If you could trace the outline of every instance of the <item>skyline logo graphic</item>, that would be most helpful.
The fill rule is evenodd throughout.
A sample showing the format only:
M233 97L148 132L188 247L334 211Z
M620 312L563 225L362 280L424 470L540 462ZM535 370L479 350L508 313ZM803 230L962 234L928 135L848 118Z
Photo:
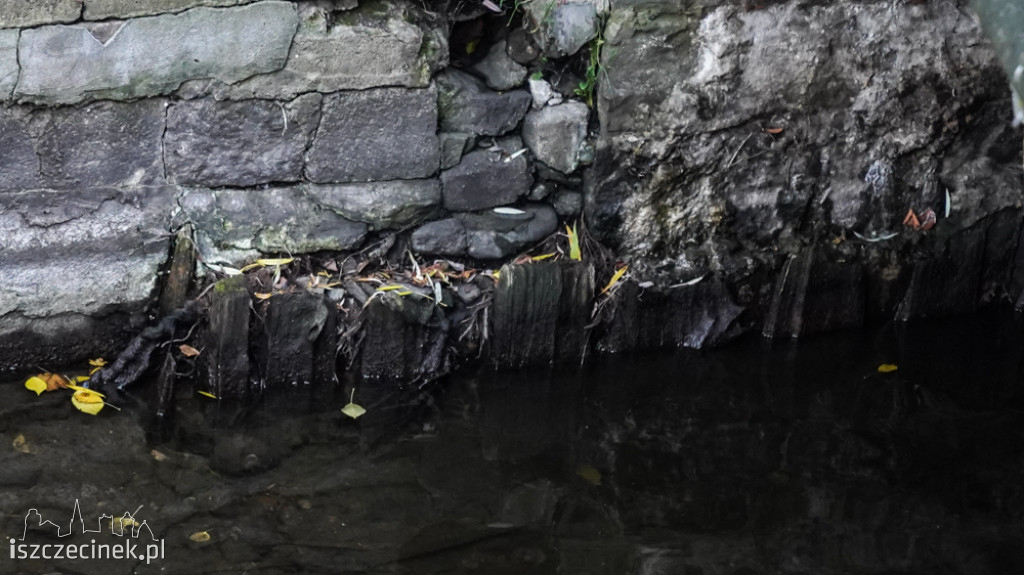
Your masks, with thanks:
M77 498L66 529L60 524L43 517L37 508L30 508L26 514L20 539L10 538L10 559L43 559L58 560L121 559L150 562L164 557L164 541L156 537L147 520L140 521L136 518L141 506L133 512L127 511L120 516L101 514L96 518L96 529L87 528L86 522L81 510L80 502ZM58 543L36 544L24 543L29 534L66 539L76 533L83 535L111 535L128 540L122 543L98 543L94 537L89 543ZM141 537L145 543L141 545L135 542Z

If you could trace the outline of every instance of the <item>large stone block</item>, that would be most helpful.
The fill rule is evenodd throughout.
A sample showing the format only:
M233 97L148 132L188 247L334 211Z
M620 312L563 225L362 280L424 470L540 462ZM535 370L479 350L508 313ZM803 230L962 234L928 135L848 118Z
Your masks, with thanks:
M441 200L441 188L438 179L412 180L329 185L309 185L305 187L308 196L316 201L321 207L335 212L349 220L366 223L374 230L400 228L428 218L439 211Z
M491 90L480 80L464 72L450 69L437 76L441 129L448 132L460 132L494 136L502 135L514 129L523 118L532 101L532 97L527 90L517 90L501 93Z
M256 100L237 102L219 102L209 98L181 102L174 105L168 111L165 144L166 167L169 179L180 184L209 187L226 186L251 186L263 183L296 181L302 177L303 155L320 120L320 94L308 94L287 102Z
M163 179L162 148L161 140L164 129L165 101L154 99L129 103L97 102L81 108L60 108L34 111L23 107L13 107L0 110L0 141L5 151L3 164L0 168L0 190L23 189L34 187L59 188L105 186L133 186L161 183Z
M517 137L509 137L498 142L497 149L480 149L465 155L459 164L441 174L445 208L454 211L474 211L512 203L529 192L533 182L527 155L522 152L522 141Z
M425 22L419 24L405 3L376 1L364 4L357 9L338 16L332 16L311 5L301 11L301 24L292 44L287 61L282 69L266 74L261 74L231 86L217 86L212 89L218 98L289 98L301 93L316 91L327 93L342 90L359 90L378 87L427 87L434 72L447 64L448 50L446 36L438 27Z
M210 78L230 83L279 69L284 65L298 22L297 12L291 3L272 0L237 8L196 8L179 14L148 17L131 20L67 26L60 25L22 30L19 44L21 74L13 96L18 99L47 104L64 104L93 99L127 99L170 93L187 79Z
M440 156L436 133L437 117L437 101L435 88L425 89L384 88L357 92L342 92L325 96L321 124L307 156L306 177L315 182L346 182L422 178L432 175L438 168Z
M84 188L71 191L38 190L0 193L0 272L4 279L0 287L0 319L8 314L44 318L70 313L92 315L142 307L154 290L159 269L167 257L169 245L168 230L176 189L164 186L127 188Z
M82 10L82 4L80 0L0 0L0 28L12 28L36 26L55 23L70 22L77 20Z
M523 207L523 214L502 214L491 212L458 214L457 218L465 225L468 247L467 253L470 257L481 260L493 260L506 258L545 238L557 230L558 218L553 208L547 204L531 204Z
M18 61L17 47L20 32L17 30L0 30L0 100L5 100L10 98L16 84L20 67Z
M115 18L124 18L181 12L188 9L201 6L212 7L232 6L250 3L254 0L75 0L84 6L83 17L87 20L103 20Z
M197 244L203 259L209 262L219 261L234 265L263 253L283 253L300 254L323 250L342 251L356 248L362 243L367 231L367 224L349 221L331 210L321 208L314 198L309 198L301 186L260 190L220 190L186 189L179 201L181 210L177 217L182 221L190 221L195 227Z

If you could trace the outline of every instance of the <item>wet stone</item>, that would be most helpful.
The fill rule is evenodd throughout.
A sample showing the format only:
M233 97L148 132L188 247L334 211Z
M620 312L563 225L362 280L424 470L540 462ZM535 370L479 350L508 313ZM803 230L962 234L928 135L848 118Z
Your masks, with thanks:
M486 212L460 214L456 216L467 229L468 255L476 259L489 260L506 258L543 239L556 231L558 222L557 216L552 207L546 204L528 204L521 209L526 213L513 215L496 213L492 211Z
M520 86L526 78L528 72L527 68L521 65L508 56L506 52L506 43L503 39L491 45L484 59L473 66L473 70L480 74L490 88L501 91L511 89Z
M551 202L556 212L560 218L567 219L579 216L582 211L583 203L583 193L566 190L560 190L554 194Z
M536 159L554 169L567 174L575 171L579 164L580 153L586 138L590 110L584 103L572 101L556 106L546 106L528 113L524 121L522 133L524 141Z
M528 91L516 90L501 93L491 90L480 80L464 72L450 69L437 76L438 96L438 106L441 130L451 132L462 132L480 135L499 136L513 130L523 118L532 100Z
M170 177L179 184L209 187L228 186L251 186L263 183L298 181L302 176L303 154L320 120L320 94L308 94L287 102L256 100L237 102L219 102L211 98L185 101L176 104L168 110L165 143L166 166Z
M384 88L352 92L338 92L324 97L322 122L307 156L306 176L316 183L405 179L431 176L439 168L440 156L437 135L437 95L433 86L427 89Z
M334 212L352 221L365 223L375 230L401 228L430 218L440 211L441 197L441 186L437 179L401 180L365 183L308 185L304 187L306 194L324 209Z
M473 134L444 132L439 135L439 143L441 151L441 156L440 165L441 169L448 169L458 164L464 154L472 150L475 144L475 139Z
M588 42L596 37L601 23L594 3L588 0L570 0L566 2L558 2L553 6L548 2L528 3L525 7L532 21L536 24L537 32L536 36L546 56L558 58L574 54Z
M510 33L507 42L506 50L510 58L520 64L527 65L535 61L540 55L540 49L527 32L522 28L517 28Z
M462 222L454 217L427 223L412 233L412 247L417 253L450 256L460 256L465 255L467 248L467 238L466 229Z
M533 182L529 161L526 153L519 153L515 159L510 157L523 149L522 142L518 137L503 138L497 142L498 150L478 149L465 155L460 163L451 169L443 171L441 175L445 208L452 211L466 211L479 210L512 203L529 192Z

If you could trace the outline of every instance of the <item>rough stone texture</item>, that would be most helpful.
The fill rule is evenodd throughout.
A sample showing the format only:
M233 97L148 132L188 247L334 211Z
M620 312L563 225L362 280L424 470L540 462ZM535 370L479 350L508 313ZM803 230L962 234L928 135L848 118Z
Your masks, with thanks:
M158 272L169 251L168 229L174 190L168 187L139 187L130 189L84 188L71 191L38 190L0 193L0 273L5 278L0 288L0 339L5 360L11 364L35 361L67 361L98 349L110 351L110 345L125 340L124 315L139 312L150 299L157 285ZM119 327L109 340L96 341L89 333L109 335L110 331L96 322L96 318L106 317Z
M535 32L534 36L546 56L554 58L560 58L574 54L588 42L597 37L599 31L600 21L596 4L587 0L572 0L564 2L557 0L540 0L536 2L525 3L524 7Z
M434 378L436 374L444 369L443 351L446 344L449 325L448 321L432 301L422 298L403 298L387 292L383 297L372 299L364 311L364 339L360 356L359 371L363 378L413 384Z
M17 49L19 34L19 30L0 30L0 100L6 100L10 98L18 79L19 67L17 55Z
M22 106L0 109L0 138L5 150L4 165L0 167L0 190L15 190L36 187L63 188L101 186L132 186L160 183L163 179L161 140L164 127L164 101L156 99L130 103L98 102L80 108L62 108L33 111Z
M437 76L440 122L442 130L452 132L465 132L480 135L498 136L507 133L516 127L524 116L532 101L530 94L524 90L517 90L501 93L490 90L482 81L464 72L452 69L448 69Z
M315 182L346 182L422 178L432 175L439 168L440 154L436 133L437 119L437 98L435 88L425 89L388 88L332 94L324 97L321 125L307 154L306 177Z
M557 230L558 220L553 208L546 204L531 204L523 207L524 214L512 215L489 212L460 214L456 216L465 226L467 233L468 248L467 252L470 257L483 260L492 260L508 257L529 246L542 240Z
M571 262L540 262L524 265L507 265L502 268L495 291L491 322L492 341L489 357L492 364L500 368L514 368L530 365L570 362L578 364L585 353L594 289L594 271L592 266Z
M265 310L266 323L265 328L266 336L262 354L264 361L263 369L265 388L271 390L307 386L314 383L324 384L333 381L316 381L315 376L318 371L315 367L317 363L328 362L333 373L337 334L336 326L332 322L331 329L326 329L332 314L324 295L301 291L274 295L260 306ZM321 340L332 340L335 345L330 347L332 352L317 356L316 351Z
M361 244L367 232L366 224L350 221L330 210L321 208L300 186L259 190L219 190L185 189L179 203L181 210L177 217L179 221L191 221L196 230L196 241L202 257L206 262L222 262L235 265L264 253L285 253L298 254L324 250L340 251L353 249Z
M533 179L526 153L522 153L513 160L510 156L522 150L522 141L517 137L508 137L497 142L499 150L479 149L465 155L460 163L453 168L441 173L445 208L454 211L467 211L478 210L512 203L529 192L532 185Z
M400 2L377 0L365 3L356 10L335 16L315 5L307 5L301 9L301 23L283 68L270 73L257 75L236 84L196 88L212 91L218 98L290 98L305 92L318 91L323 93L391 86L424 87L429 85L432 74L447 64L448 50L446 37L439 26L425 21L418 24L411 5Z
M580 151L586 139L590 110L584 103L572 101L555 106L547 106L527 113L523 123L522 138L536 159L548 166L567 174L575 171L579 164Z
M551 203L559 217L566 219L573 218L579 216L582 210L583 204L583 196L580 192L576 192L568 190L558 190L551 199Z
M229 83L282 68L298 24L298 15L291 3L272 0L238 8L196 8L180 14L148 17L96 25L52 26L23 30L19 42L20 78L14 92L14 98L45 104L64 104L96 99L127 99L170 93L186 80L197 78L211 78Z
M482 76L489 87L499 91L512 89L521 85L527 77L528 69L514 60L506 53L506 43L503 39L491 45L485 57L473 66L473 70Z
M405 180L351 184L327 185L309 185L305 187L308 197L316 201L321 208L334 211L348 220L365 223L373 230L402 228L414 223L424 221L438 212L441 204L441 186L437 179L425 180Z
M289 102L255 100L240 102L218 102L210 98L179 102L168 109L165 142L166 169L169 179L179 184L208 187L227 186L252 186L260 183L297 181L302 177L303 155L320 120L320 94L307 94Z
M83 17L87 20L102 20L114 18L125 18L179 12L192 8L202 6L213 7L232 6L251 3L255 0L77 0L80 6L84 7Z
M466 228L458 218L449 218L426 223L415 231L411 238L413 250L423 254L451 256L455 257L465 255L468 247Z
M440 157L440 165L441 169L448 169L458 164L464 154L469 152L475 144L475 139L472 134L443 132L439 135Z
M812 252L791 257L785 264L777 280L770 308L766 317L763 333L766 337L795 337L834 330L861 326L865 318L865 289L862 266L852 263L829 262L824 254Z
M952 4L833 3L812 5L787 1L749 10L713 5L702 10L629 3L614 6L605 29L598 106L601 129L594 166L586 171L586 216L596 236L618 245L619 254L667 283L713 271L735 289L736 303L762 315L771 307L773 288L789 257L813 245L828 246L829 261L864 265L867 316L883 311L890 318L902 298L916 261L944 257L948 237L967 233L980 220L1006 209L1019 216L1021 189L1019 136L1008 128L1009 107L1002 72L975 23ZM900 224L909 208L921 213L931 207L940 217L936 229L916 232ZM962 252L973 257L992 251L983 234L970 237L983 245ZM939 305L943 310L970 309L966 288L955 305ZM827 274L809 278L811 289L830 289ZM949 219L943 218L947 189L952 201ZM794 326L795 317L779 319L779 325ZM935 42L935 30L943 30L943 42Z
M75 21L81 13L83 4L78 0L37 0L33 1L19 0L0 0L0 28L14 28Z

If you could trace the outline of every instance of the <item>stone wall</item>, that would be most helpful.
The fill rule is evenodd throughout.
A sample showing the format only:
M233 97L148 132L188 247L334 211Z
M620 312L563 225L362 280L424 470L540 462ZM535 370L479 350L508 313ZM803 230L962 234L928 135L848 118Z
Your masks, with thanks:
M236 266L260 255L360 250L385 233L401 231L415 253L497 265L549 236L583 210L595 234L631 264L632 278L602 346L701 345L750 328L786 337L895 317L906 319L967 310L983 300L1019 294L1024 283L1014 267L1021 203L1019 135L1010 128L1007 84L970 11L954 2L767 2L628 0L578 0L522 3L422 2L395 0L51 0L32 2L0 0L0 349L11 366L111 351L142 325L162 281L174 229L191 221L202 262ZM914 230L901 224L908 209L938 213L935 228ZM649 331L663 317L683 318L655 337ZM952 296L934 286L957 285Z

